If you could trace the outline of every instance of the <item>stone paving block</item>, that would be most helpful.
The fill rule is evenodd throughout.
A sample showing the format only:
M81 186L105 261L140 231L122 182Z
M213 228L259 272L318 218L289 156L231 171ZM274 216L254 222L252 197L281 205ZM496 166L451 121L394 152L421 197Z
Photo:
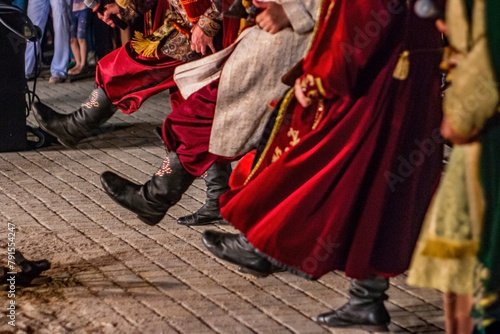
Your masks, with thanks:
M176 318L171 320L171 325L175 327L179 332L187 334L197 333L201 334L210 333L214 333L214 331L206 324L199 319L193 316L186 318Z
M185 283L202 294L206 296L222 294L228 293L228 290L211 279L205 276L205 277L186 279Z
M426 322L427 322L441 329L445 329L445 323L444 314L442 314L438 316L429 316L424 318Z
M276 319L285 326L289 328L293 331L297 333L321 333L326 331L313 320L304 316L297 312L297 314L293 315L276 315Z
M422 333L435 332L440 330L438 327L431 325L428 324L424 326L414 326L406 327L405 329L410 332L415 333Z
M361 329L357 329L339 328L330 328L328 329L331 333L338 334L366 334L370 332Z
M231 292L228 292L224 294L217 294L206 296L219 307L233 314L250 314L263 313L260 309L255 308L252 304L248 302Z
M267 305L257 304L258 306L264 313L269 315L273 317L277 317L294 316L298 315L298 312L295 307L292 307L288 305L278 302L276 303L271 305Z
M428 325L423 320L416 316L412 315L408 315L404 316L391 316L391 321L396 324L402 327L407 328L420 326L418 327L425 327Z
M404 291L397 288L392 288L388 290L387 294L388 294L391 301L391 303L395 304L404 308L414 306L419 306L426 303L425 301L412 295L411 295Z
M175 329L170 326L167 321L151 321L153 322L149 322L139 325L137 329L141 333L154 333L169 334L173 334L178 333Z
M245 324L249 327L257 331L264 331L268 328L276 327L287 328L280 323L280 322L268 315L264 314L261 311L257 312L247 313L243 312L232 312L235 318Z
M244 334L249 333L247 334L254 333L254 331L247 327L233 318L227 315L223 315L216 317L203 317L203 319L212 329L218 333L237 334Z
M182 306L189 310L194 314L199 317L209 317L220 316L226 313L220 308L216 307L214 303L207 298L197 293L196 294L184 297L178 301L180 302Z
M312 319L316 319L316 317L320 314L331 311L332 310L328 308L321 304L317 302L312 301L308 303L303 303L295 305L301 313L308 317Z

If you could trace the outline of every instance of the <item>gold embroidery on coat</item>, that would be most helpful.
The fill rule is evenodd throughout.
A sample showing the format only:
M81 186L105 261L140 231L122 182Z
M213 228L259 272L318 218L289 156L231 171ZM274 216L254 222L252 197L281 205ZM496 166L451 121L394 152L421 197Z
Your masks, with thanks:
M273 163L278 160L281 156L283 152L278 146L277 148L276 146L275 151L273 155L272 160Z
M295 130L292 128L290 128L287 134L287 136L292 138L292 139L289 144L291 145L289 146L294 146L298 144L300 141L299 134L299 130Z

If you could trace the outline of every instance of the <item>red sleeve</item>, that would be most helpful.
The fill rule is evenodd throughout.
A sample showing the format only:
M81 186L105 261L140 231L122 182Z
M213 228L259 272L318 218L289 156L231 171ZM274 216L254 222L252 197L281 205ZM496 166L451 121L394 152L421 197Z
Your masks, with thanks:
M309 75L315 78L320 92L326 97L330 98L336 95L349 95L357 83L360 74L367 65L374 53L380 50L383 46L391 32L403 29L403 25L407 9L405 2L396 0L326 0L322 9L321 20L318 26L315 38L310 51L304 59L304 76ZM389 53L394 51L388 49Z

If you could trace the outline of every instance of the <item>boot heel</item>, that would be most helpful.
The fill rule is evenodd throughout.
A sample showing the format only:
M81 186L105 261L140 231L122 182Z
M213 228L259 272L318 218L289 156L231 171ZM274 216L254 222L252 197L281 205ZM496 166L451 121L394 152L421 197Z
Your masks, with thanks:
M158 224L161 221L165 215L157 216L145 216L137 215L137 218L143 222L150 226L154 226Z
M242 273L249 274L256 277L257 278L263 278L269 276L270 273L266 273L257 271L243 266L239 266L238 269L238 271Z
M389 324L382 325L361 325L357 328L367 331L372 332L389 332Z

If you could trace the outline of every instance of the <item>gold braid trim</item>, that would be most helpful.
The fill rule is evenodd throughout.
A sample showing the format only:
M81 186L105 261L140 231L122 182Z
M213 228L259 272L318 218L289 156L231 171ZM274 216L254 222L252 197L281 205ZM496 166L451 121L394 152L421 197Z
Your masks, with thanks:
M464 240L457 241L438 237L434 237L431 239L426 240L422 255L430 257L445 259L458 259L466 257L473 257L477 254L479 247L478 241L462 241Z
M245 185L251 180L258 169L262 163L274 140L281 126L286 110L291 102L295 95L294 88L291 88L287 93L284 98L279 110L278 114L269 139L268 140L266 146L260 156L257 162L247 178L244 183Z

